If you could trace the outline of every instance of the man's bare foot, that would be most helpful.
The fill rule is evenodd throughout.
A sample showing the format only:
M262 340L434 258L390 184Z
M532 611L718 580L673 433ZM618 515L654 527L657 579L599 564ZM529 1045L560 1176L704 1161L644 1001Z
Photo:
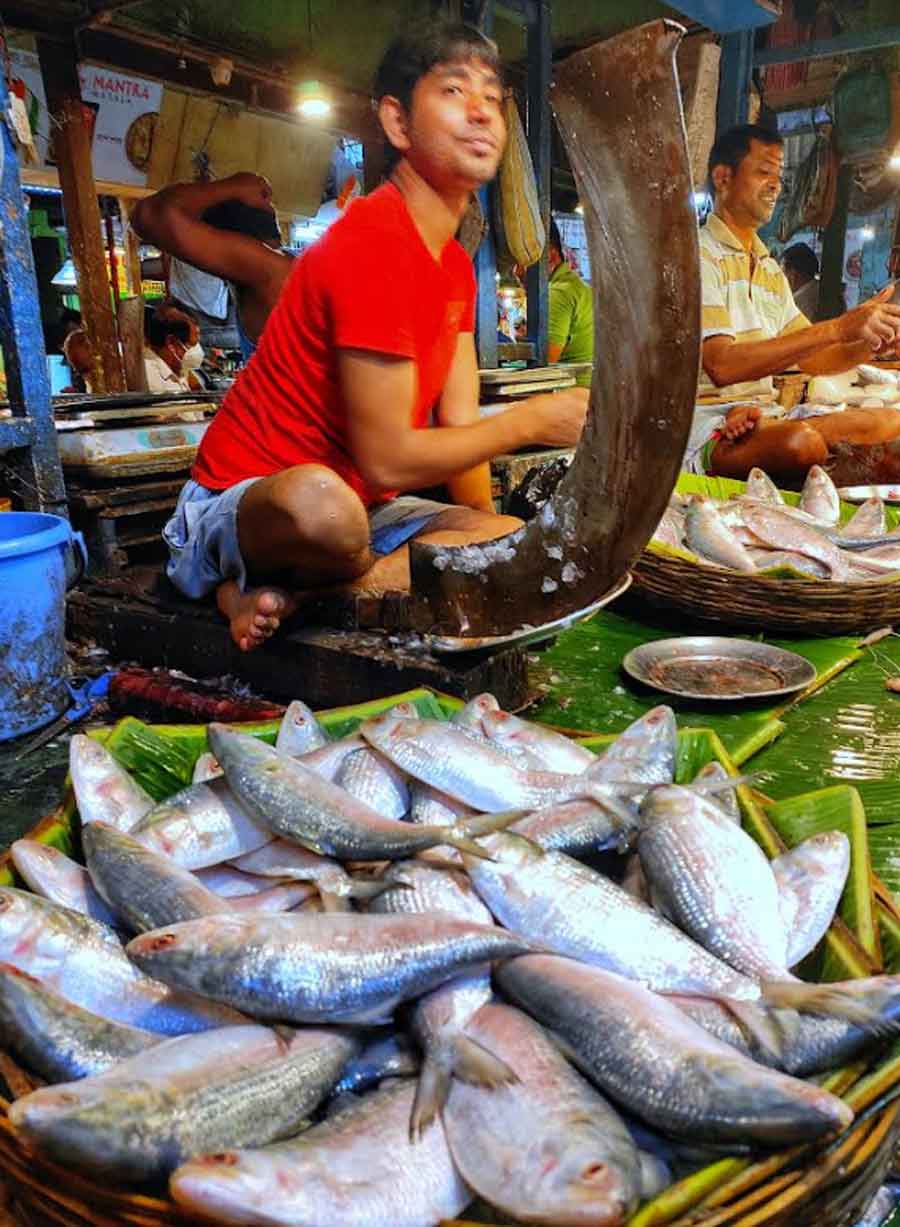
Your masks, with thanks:
M297 599L282 589L274 587L262 587L242 592L234 580L222 584L217 591L217 603L220 610L229 621L232 638L240 649L246 652L258 647L278 629L282 619L294 612L297 607Z
M733 443L753 433L759 423L762 411L759 405L739 405L731 409L726 416L722 431L723 438L728 442Z

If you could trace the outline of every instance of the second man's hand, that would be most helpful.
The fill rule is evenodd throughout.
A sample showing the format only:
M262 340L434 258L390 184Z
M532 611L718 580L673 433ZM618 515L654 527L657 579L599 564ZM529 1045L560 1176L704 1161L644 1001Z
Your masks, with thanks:
M734 443L748 435L752 434L759 422L762 414L761 406L755 405L737 405L726 414L722 432L723 438L730 443Z
M836 321L839 331L839 339L846 343L861 341L869 345L873 351L890 348L900 335L900 306L891 302L895 287L891 283L874 297L846 313Z
M538 394L520 403L516 410L529 417L531 443L560 448L576 447L582 433L589 402L589 390L585 388L572 388L557 392Z

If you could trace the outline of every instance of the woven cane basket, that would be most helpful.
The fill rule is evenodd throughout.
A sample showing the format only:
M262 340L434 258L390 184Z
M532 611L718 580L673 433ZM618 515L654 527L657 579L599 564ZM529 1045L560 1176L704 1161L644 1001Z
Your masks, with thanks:
M678 1208L678 1185L672 1188L674 1213L660 1217L659 1204L651 1219L640 1211L631 1221L635 1227L784 1227L853 1227L888 1173L900 1134L900 1088L900 1057L860 1077L862 1066L847 1071L838 1089L854 1106L858 1116L849 1130L828 1147L800 1147L753 1162L744 1159L722 1160L735 1168L734 1175L708 1195L683 1213ZM14 1223L26 1227L209 1227L209 1222L187 1214L167 1198L118 1189L58 1165L28 1149L14 1131L8 1117L9 1101L0 1097L0 1188L7 1202L0 1212L0 1225ZM0 1054L0 1071L16 1097L39 1085L6 1054ZM472 1208L470 1222L510 1223Z
M650 543L634 565L631 598L678 612L696 620L755 631L770 631L802 636L864 633L900 620L900 576L861 583L848 583L747 574L706 564L686 553ZM735 498L745 492L745 483L723 478L703 477L682 473L675 488L683 495L703 495L720 501ZM897 508L889 507L886 512L887 527L893 531L900 523ZM839 521L845 524L858 508L842 502ZM797 493L781 491L786 502L796 505L799 501Z
M900 582L896 579L859 583L837 583L825 581L783 579L750 575L693 562L660 553L648 547L633 566L633 593L645 599L648 604L678 611L697 619L755 631L773 631L796 635L837 635L866 632L900 620Z

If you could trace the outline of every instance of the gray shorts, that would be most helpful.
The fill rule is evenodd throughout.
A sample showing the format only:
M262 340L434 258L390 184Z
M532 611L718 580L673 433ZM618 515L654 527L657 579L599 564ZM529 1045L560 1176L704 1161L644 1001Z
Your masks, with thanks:
M237 525L238 506L245 491L260 478L248 478L222 491L210 490L190 479L182 489L175 511L163 529L163 537L169 549L167 574L171 582L187 597L197 599L205 597L227 579L235 579L243 591L247 585L247 569L239 548ZM451 509L452 505L413 496L400 496L369 508L370 544L374 553L384 555L390 553L423 531L436 516Z

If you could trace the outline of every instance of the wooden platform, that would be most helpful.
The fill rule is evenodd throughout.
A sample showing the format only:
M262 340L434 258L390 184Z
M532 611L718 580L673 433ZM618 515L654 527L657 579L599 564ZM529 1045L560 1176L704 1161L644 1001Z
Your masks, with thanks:
M519 650L436 658L406 633L360 628L360 622L396 625L403 620L404 597L390 594L381 602L360 602L358 608L333 609L330 621L348 629L306 626L293 619L262 647L250 653L241 653L232 642L227 627L212 603L184 601L170 586L158 568L133 568L126 577L90 580L68 597L67 629L70 639L95 641L119 661L178 669L196 678L233 675L261 694L286 701L298 697L317 708L337 706L388 695L422 685L467 699L487 690L494 693L504 708L516 710L528 701L525 654Z

